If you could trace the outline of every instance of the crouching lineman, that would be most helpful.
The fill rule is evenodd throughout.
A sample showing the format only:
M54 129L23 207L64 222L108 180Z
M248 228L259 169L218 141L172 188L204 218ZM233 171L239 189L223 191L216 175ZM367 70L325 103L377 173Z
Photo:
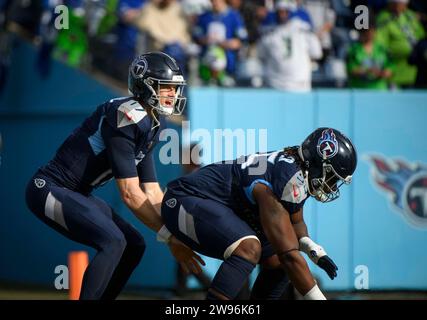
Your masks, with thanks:
M339 189L342 184L350 184L357 162L356 150L350 140L337 130L330 128L319 128L309 135L300 146L289 147L279 151L265 154L255 154L240 158L230 163L217 163L206 166L193 173L170 182L162 203L162 216L167 228L172 234L197 252L223 261L212 282L207 294L207 299L234 299L256 265L260 263L263 267L256 280L252 292L252 299L279 299L284 292L289 278L296 289L305 299L326 299L315 282L306 262L299 251L303 251L333 279L336 275L337 267L322 248L310 239L303 217L303 206L309 195L322 202L334 201L339 195Z

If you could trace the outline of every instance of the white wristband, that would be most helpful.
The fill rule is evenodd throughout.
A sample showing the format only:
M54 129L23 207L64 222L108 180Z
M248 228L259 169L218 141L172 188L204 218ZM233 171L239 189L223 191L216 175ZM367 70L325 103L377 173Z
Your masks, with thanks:
M315 285L310 291L306 293L303 297L304 300L327 300L317 285Z
M305 252L312 261L317 264L318 261L320 257L327 255L326 251L321 246L317 244L308 237L303 237L299 239L300 251L301 251Z
M169 231L165 225L163 225L159 230L157 233L157 241L167 243L170 241L170 237L172 236L171 232Z

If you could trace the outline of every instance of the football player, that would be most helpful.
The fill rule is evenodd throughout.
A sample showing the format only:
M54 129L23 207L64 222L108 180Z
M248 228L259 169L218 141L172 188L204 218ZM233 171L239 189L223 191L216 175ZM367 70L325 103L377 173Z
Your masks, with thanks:
M327 255L323 248L310 239L303 217L303 206L309 195L322 202L334 201L339 195L339 189L342 184L350 184L357 162L356 150L350 140L337 130L330 128L319 128L309 135L300 146L290 147L274 152L246 156L227 163L217 163L206 166L193 173L170 182L162 204L162 216L168 231L194 250L204 255L223 260L212 282L207 294L207 299L234 299L256 265L260 263L263 267L255 282L252 293L253 299L279 299L286 289L288 280L287 275L298 292L306 299L326 299L318 287L300 251L304 252L333 279L337 274L337 266Z
M132 212L147 226L158 233L158 237L167 242L172 253L186 271L199 272L203 260L189 248L172 236L165 237L160 210L163 194L157 181L153 158L153 149L158 141L160 132L164 124L164 116L182 113L186 100L182 94L185 83L182 73L173 58L161 52L152 52L137 57L130 66L128 80L131 97L113 99L101 105L77 128L70 135L59 148L51 161L37 171L28 184L26 192L26 199L29 209L45 223L68 238L92 247L98 251L87 267L83 280L80 299L114 299L120 292L142 257L145 249L144 239L136 229L113 211L104 201L92 195L92 191L114 178L123 201Z

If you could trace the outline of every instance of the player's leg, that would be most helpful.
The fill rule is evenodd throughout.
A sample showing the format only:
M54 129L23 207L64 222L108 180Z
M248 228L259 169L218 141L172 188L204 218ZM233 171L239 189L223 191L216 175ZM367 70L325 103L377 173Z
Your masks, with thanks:
M204 255L224 260L214 278L208 291L207 299L234 299L241 289L250 274L258 262L261 251L260 243L254 232L244 221L237 217L231 209L215 201L192 196L184 197L176 197L167 192L162 207L162 215L168 229L179 239L193 249Z
M249 276L258 262L261 250L259 242L253 238L243 238L232 252L230 256L225 259L216 273L208 292L207 297L208 300L222 300L235 299L247 281Z
M260 239L263 243L262 250L262 256L260 260L260 271L254 283L251 294L251 299L256 300L276 300L281 299L287 290L290 283L289 279L278 258L274 253L272 246L264 239Z
M114 212L114 210L107 204L103 200L96 197L91 197L100 207L103 212L110 212L114 222L122 232L124 234L126 241L126 246L119 263L115 269L113 274L101 298L104 300L113 300L119 295L134 270L138 265L144 253L146 247L144 239L137 229Z
M117 225L113 221L110 212L103 212L96 203L89 198L77 193L50 183L48 180L38 177L45 182L37 186L32 179L27 188L27 204L31 211L45 223L70 239L92 247L96 249L97 253L90 262L84 274L81 292L80 299L100 299L111 278L114 271L119 263L126 246L126 240L124 235Z

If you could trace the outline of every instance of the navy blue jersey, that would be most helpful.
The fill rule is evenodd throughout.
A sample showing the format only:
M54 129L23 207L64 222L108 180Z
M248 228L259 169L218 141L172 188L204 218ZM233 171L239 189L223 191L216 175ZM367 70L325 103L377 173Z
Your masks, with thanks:
M286 154L282 151L277 151L264 154L255 154L239 158L230 163L215 163L202 168L188 175L175 180L168 184L168 190L177 195L192 195L217 201L233 209L236 214L253 226L258 224L259 216L258 207L252 193L256 184L261 183L268 186L273 192L286 210L291 214L295 213L302 208L308 195L302 172L296 162L294 157Z
M113 178L122 178L139 177L141 182L157 182L152 152L153 148L158 141L159 134L164 124L162 118L159 126L153 129L152 119L140 104L131 97L125 97L111 100L101 105L77 128L71 134L58 149L54 158L45 166L40 169L42 173L50 177L60 185L75 191L83 193L90 193L92 189L100 186Z

